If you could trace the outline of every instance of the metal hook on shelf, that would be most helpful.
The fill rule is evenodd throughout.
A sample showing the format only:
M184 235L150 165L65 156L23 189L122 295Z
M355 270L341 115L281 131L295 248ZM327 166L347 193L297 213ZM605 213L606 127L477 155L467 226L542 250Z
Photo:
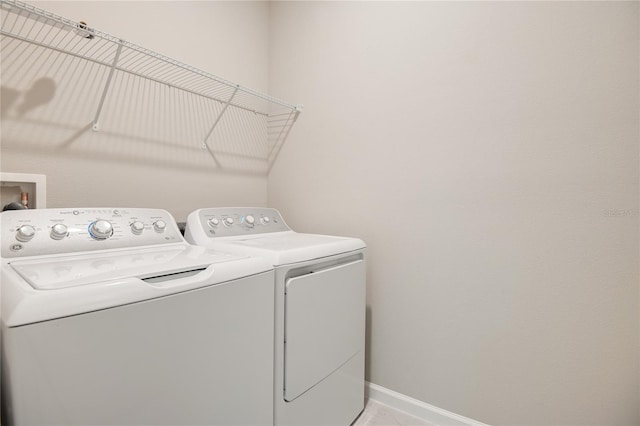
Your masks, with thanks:
M84 21L79 21L78 26L76 33L80 36L87 39L92 39L96 36L93 35L93 31L92 29L88 27L87 23Z

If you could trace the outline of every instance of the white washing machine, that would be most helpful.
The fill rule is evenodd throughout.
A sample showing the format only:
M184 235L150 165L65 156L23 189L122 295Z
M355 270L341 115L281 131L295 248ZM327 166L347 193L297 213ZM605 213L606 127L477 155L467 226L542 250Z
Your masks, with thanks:
M277 210L262 208L209 208L195 211L188 216L185 237L191 243L240 255L249 255L268 260L275 268L275 324L274 425L349 425L364 408L365 280L365 244L359 239L297 233L288 227Z
M2 361L2 425L250 425L273 424L273 267L264 260L222 253L186 244L170 214L164 210L96 208L9 211L0 214L1 243Z

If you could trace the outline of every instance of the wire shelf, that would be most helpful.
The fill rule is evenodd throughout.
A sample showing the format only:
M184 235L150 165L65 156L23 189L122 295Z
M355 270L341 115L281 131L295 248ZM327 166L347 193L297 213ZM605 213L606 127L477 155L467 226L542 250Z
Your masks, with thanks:
M33 68L44 69L61 68L64 63L68 79L75 79L76 87L81 75L85 76L84 90L91 90L96 94L91 126L94 131L107 131L119 128L114 118L106 115L116 113L123 108L118 103L131 102L126 92L128 87L141 86L146 88L145 96L163 96L164 110L157 123L173 120L171 136L148 134L161 132L138 131L130 136L126 130L123 137L174 139L207 149L218 167L225 168L224 156L244 156L263 164L263 172L269 172L302 108L227 80L101 31L16 0L0 0L2 74L3 82L24 78L25 73L34 73ZM154 114L157 102L149 102L145 110L145 114ZM181 108L168 102L181 102ZM91 80L86 73L94 73ZM181 93L172 96L173 90ZM70 83L71 90L77 90Z

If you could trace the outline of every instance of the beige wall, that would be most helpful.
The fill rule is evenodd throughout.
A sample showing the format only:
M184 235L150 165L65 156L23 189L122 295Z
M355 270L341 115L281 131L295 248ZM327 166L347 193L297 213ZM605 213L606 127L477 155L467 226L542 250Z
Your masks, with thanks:
M278 2L270 10L270 91L305 102L305 109L269 178L269 205L279 208L292 226L300 231L359 236L369 244L368 306L370 311L367 376L372 382L479 421L504 425L640 425L638 283L639 25L638 2Z
M369 314L367 377L371 381L451 411L492 424L639 425L638 210L638 3L558 2L440 3L306 2L32 2L37 6L91 25L242 84L306 106L269 178L268 200L299 231L360 236L369 244L368 298ZM139 109L172 101L155 92L133 91L124 83L114 86L114 102L107 105L99 135L86 128L95 110L94 91L101 83L67 62L2 76L3 93L25 93L45 68L57 85L56 97L74 88L74 98L34 107L21 116L2 116L2 171L47 174L49 207L130 205L168 208L180 221L194 208L212 205L261 205L267 201L267 179L246 171L216 170L206 152L181 133L166 143L121 135L163 131L165 121L139 121ZM108 132L121 121L124 128Z
M3 101L1 171L47 174L48 207L89 206L130 206L166 208L180 221L195 208L219 205L266 205L266 177L241 164L219 169L200 144L204 134L177 123L199 120L197 124L204 128L213 124L215 117L198 111L197 101L181 97L170 89L123 77L114 79L100 121L102 132L94 133L90 129L106 76L104 69L57 55L48 56L32 50L19 57L11 54L12 47L5 45L1 53ZM31 4L76 21L84 20L94 27L259 91L267 92L268 36L268 4L262 2L99 2L42 1ZM34 84L44 78L53 89L53 96L33 90ZM30 98L33 107L21 113L21 101Z

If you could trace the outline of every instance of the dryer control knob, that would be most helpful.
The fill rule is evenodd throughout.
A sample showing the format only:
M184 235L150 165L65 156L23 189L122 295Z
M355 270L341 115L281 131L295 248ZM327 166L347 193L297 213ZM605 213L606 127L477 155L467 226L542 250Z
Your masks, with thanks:
M249 227L253 227L255 223L255 219L254 216L250 215L247 215L245 218L245 222Z
M159 233L161 233L165 231L166 227L166 223L162 220L157 220L153 225L155 231Z
M32 239L35 235L36 231L34 227L30 225L22 225L17 229L16 234L16 238L17 240L22 242L26 242Z
M225 217L223 223L224 221L224 225L228 227L233 225L234 223L234 222L233 218L229 217Z
M142 234L143 230L144 230L144 226L143 222L137 221L135 221L130 225L131 231L134 235L138 235Z
M50 237L55 240L60 240L64 239L67 235L68 233L68 229L66 225L59 223L54 225L53 225L50 232Z
M113 225L109 221L102 219L98 219L92 223L89 227L89 233L92 238L99 240L105 240L109 238L113 233Z
M208 223L210 227L217 227L219 224L219 220L217 218L213 217L208 220Z
M270 222L270 218L265 216L266 217L261 217L260 222L264 225L268 225Z

